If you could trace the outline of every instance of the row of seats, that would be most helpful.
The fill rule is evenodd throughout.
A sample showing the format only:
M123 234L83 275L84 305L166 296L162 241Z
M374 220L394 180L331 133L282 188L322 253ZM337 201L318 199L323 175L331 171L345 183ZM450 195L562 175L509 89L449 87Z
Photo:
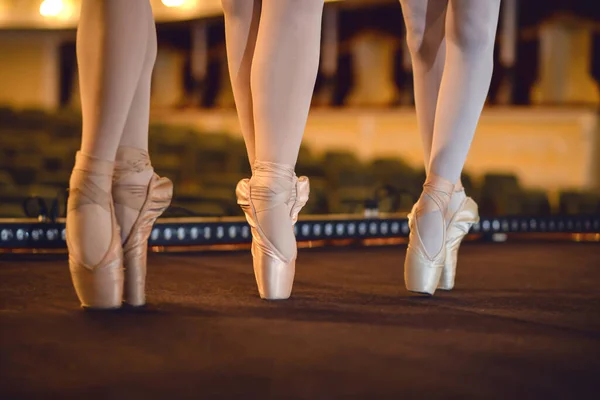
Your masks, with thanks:
M24 199L33 195L48 199L59 198L60 212L64 213L64 200L75 153L80 145L81 117L77 114L66 112L48 114L38 110L15 111L0 107L0 197L2 201L0 217L18 217L24 215L22 204ZM195 215L211 216L242 215L234 197L235 184L241 179L251 174L243 141L223 133L200 133L188 128L153 124L150 128L150 150L153 165L158 173L173 180L175 184L175 197L169 214L174 216ZM311 180L311 197L304 211L313 214L342 213L360 213L367 207L377 207L384 212L407 212L419 196L424 178L424 171L415 170L401 160L392 158L378 159L368 163L361 162L353 153L332 151L316 157L306 146L300 152L297 167L297 175L308 175ZM479 202L482 215L547 215L553 212L565 214L596 213L600 211L599 196L587 193L568 192L561 195L559 209L552 210L546 193L522 188L515 175L487 174L479 185L474 184L468 175L463 176L463 182L469 194Z

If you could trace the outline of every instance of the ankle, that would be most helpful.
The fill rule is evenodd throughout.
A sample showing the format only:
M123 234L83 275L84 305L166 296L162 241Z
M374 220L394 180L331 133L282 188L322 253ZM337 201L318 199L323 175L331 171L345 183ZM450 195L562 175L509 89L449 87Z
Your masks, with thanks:
M294 193L295 179L294 168L290 165L259 161L255 161L254 165L253 174L249 182L250 192L250 196L257 214L270 210L274 211L277 209L286 210L289 215L289 205Z
M117 153L113 183L113 196L116 207L123 206L139 212L146 200L149 185L154 172L150 162L149 154L146 150L132 147L122 146L118 149ZM122 219L122 214L118 209L118 219Z
M87 181L91 181L101 189L107 192L110 192L115 165L114 161L100 159L80 151L77 151L75 163L70 179L70 187L73 189L78 188Z
M423 186L423 191L418 201L418 208L421 213L426 213L436 211L441 211L443 216L446 212L454 191L455 185L446 179L434 174L429 174Z
M150 160L148 152L143 149L125 146L118 147L116 158L114 180L117 184L122 181L129 182L127 183L134 182L138 184L147 186L154 172Z
M464 189L460 191L454 191L451 196L450 201L450 206L451 208L454 204L462 202L466 197L466 193L465 193Z
M259 186L266 187L275 193L291 191L293 187L295 174L294 171L294 166L291 165L260 161L256 160L254 164L253 172L250 181L252 186Z
M463 189L459 191L455 190L452 194L448 207L446 218L449 221L456 212L461 206L466 197L466 194L463 187Z

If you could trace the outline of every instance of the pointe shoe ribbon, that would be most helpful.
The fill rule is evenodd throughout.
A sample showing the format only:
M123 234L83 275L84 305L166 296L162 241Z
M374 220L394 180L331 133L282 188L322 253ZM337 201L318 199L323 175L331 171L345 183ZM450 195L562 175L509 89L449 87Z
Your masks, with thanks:
M261 252L265 253L274 258L280 259L284 262L289 262L285 256L279 252L275 246L271 243L262 230L258 222L257 213L264 210L257 210L251 199L250 179L243 179L237 184L236 191L237 202L244 212L247 221L251 228L253 240L253 253L255 245L259 248ZM256 190L252 190L252 197L255 199L265 199L267 193ZM278 195L276 198L282 202L288 197L285 193Z
M290 215L292 219L292 223L295 224L297 221L299 213L306 204L309 198L310 189L310 185L308 177L304 176L298 177L294 175L294 183L292 191L292 195L290 199L291 208Z

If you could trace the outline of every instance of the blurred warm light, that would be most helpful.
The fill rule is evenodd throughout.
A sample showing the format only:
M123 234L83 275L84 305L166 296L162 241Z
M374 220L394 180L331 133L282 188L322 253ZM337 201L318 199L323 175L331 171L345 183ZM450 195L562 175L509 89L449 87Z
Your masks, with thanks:
M184 3L187 1L185 0L162 0L162 2L165 6L170 7L178 7L184 5Z
M62 12L64 8L64 4L62 0L45 0L41 3L39 11L42 16L49 17L53 17L57 16Z
M72 0L43 0L40 5L39 12L43 17L66 21L74 16L74 5Z

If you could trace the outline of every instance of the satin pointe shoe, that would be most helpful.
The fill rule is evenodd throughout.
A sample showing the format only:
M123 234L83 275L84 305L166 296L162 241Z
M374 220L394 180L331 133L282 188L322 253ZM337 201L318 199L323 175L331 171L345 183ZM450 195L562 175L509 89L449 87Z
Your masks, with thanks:
M455 213L450 217L447 228L445 249L446 251L446 257L439 284L437 289L446 290L452 290L454 286L456 272L458 253L460 245L463 239L468 233L472 226L479 221L478 207L476 202L471 197L466 197L461 204Z
M83 174L80 185L76 187L70 187L67 209L67 219L79 217L74 212L81 206L95 204L100 206L110 213L111 223L111 237L109 247L101 261L94 265L88 265L82 261L82 250L72 238L72 234L67 228L66 239L69 255L69 268L74 288L83 308L90 309L113 309L121 307L124 280L123 259L119 228L117 223L111 194L103 190L90 179L89 175L102 175L110 177L113 173L114 164L106 161L97 161L78 152L75 168L78 174ZM77 168L83 158L89 166L90 171Z
M300 211L308 200L310 188L308 178L304 176L299 178L293 173L293 169L276 178L286 184L286 188L274 191L265 189L261 172L265 171L269 173L280 172L273 169L274 163L255 162L255 172L252 179L244 179L239 182L236 188L236 194L238 203L244 212L252 232L252 245L251 249L255 276L260 297L267 300L282 300L290 297L294 280L297 251L295 246L292 256L285 256L266 236L258 220L257 214L265 210L263 207L266 201L270 208L285 204L290 217L289 228L293 236L293 226L296 222ZM263 204L262 208L257 208L257 203Z
M446 257L445 244L447 236L446 225L444 217L446 212L449 200L454 188L452 183L441 179L434 183L428 181L424 184L422 197L413 207L408 217L410 233L404 268L404 274L406 287L408 291L424 294L433 295L439 283ZM439 251L433 255L429 255L422 240L417 221L419 215L437 211L441 213L441 222L439 227L442 231L442 241ZM422 205L420 204L425 195L431 200Z
M123 301L130 306L138 307L146 304L145 288L146 284L148 240L155 222L160 215L169 207L173 193L173 184L168 178L160 177L153 172L148 185L138 185L125 183L121 180L129 174L139 173L152 168L148 157L148 153L139 149L120 147L117 159L117 164L115 170L115 180L113 184L113 197L116 205L117 204L140 211L128 235L123 242L123 262L125 273L125 279Z

